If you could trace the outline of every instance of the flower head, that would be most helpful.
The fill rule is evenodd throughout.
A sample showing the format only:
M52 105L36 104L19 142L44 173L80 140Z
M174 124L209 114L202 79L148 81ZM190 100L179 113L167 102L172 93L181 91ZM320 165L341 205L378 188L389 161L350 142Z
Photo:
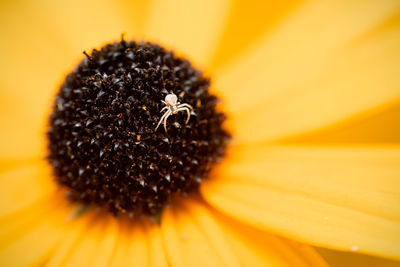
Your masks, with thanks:
M398 1L333 2L312 1L278 2L206 0L202 1L73 1L47 1L35 3L27 1L1 3L2 32L0 94L0 123L4 126L0 132L0 262L4 265L88 266L92 265L179 266L276 266L327 265L310 245L399 259L400 213L399 87L400 79L398 72L400 33ZM173 92L181 103L187 103L194 109L187 124L185 113L178 113L168 119L167 131L155 131L163 106L161 100ZM156 48L164 57L168 53L154 43L159 43L176 53L167 64L166 81L173 83L159 87L161 70L153 66L157 58L136 49L143 45L145 52ZM198 194L154 202L149 195L167 198L163 191L190 192L192 187L167 186L170 180L179 183L181 175L200 190ZM163 209L160 225L141 217L116 216L95 207L106 207L117 214L133 208L135 196L143 214L154 214ZM149 39L153 45L122 41L82 56L81 52L113 41L122 32L127 32L130 40ZM233 137L223 153L228 136L222 126L223 112L228 118L225 127ZM202 143L196 150L188 148L187 143L192 137ZM162 162L172 153L161 150L173 148L178 143L172 162ZM68 187L75 204L67 200L66 191L58 186L57 181ZM116 51L125 45L135 49L116 55ZM128 57L140 57L139 66L126 65L135 61ZM180 170L168 178L167 173L171 168ZM146 170L126 163L142 163ZM50 140L50 151L46 147L46 131ZM57 96L55 92L60 81L64 81ZM221 105L216 105L214 95L221 99ZM132 151L140 158L129 159ZM48 154L53 167L44 160ZM142 180L146 189L139 192ZM187 165L178 163L186 159L190 161ZM204 77L196 69L205 71ZM208 120L204 126L200 118ZM222 161L213 165L224 154ZM89 208L78 203L91 204Z
M71 199L90 205L104 206L115 214L127 213L131 216L145 214L159 214L175 193L183 195L197 191L202 180L206 179L213 164L220 160L230 136L221 127L226 116L215 110L216 97L208 93L209 81L186 60L182 60L160 46L148 43L125 42L122 38L121 42L106 45L99 50L95 50L82 61L75 71L68 75L56 97L53 112L50 116L50 126L48 131L49 147L49 160L54 169L54 174L58 182L70 189L68 194ZM186 110L189 114L185 120L181 113L170 119L169 133L154 130L159 117L169 118L160 114L163 97L169 102L168 96L175 96L173 104L178 105L176 93L182 99L196 107L196 111L189 121L190 109Z

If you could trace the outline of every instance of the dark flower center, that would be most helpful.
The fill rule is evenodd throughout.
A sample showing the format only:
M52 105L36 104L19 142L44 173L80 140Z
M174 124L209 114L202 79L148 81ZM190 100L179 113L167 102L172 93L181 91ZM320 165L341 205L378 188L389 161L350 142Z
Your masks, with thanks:
M197 191L201 181L207 177L213 164L220 159L230 137L221 127L225 118L224 114L216 111L217 98L208 91L210 82L186 60L176 57L173 53L156 44L130 42L122 41L106 45L99 50L94 49L66 78L56 97L48 131L49 146L49 160L54 169L54 174L57 181L69 189L68 195L71 199L85 204L105 207L115 214L126 212L131 215L142 214L153 215L159 213L175 193L183 195ZM157 130L155 129L163 114L172 108L161 101L169 94L175 94L179 103L191 105L190 116L185 109L170 114L166 123L167 133L162 122Z

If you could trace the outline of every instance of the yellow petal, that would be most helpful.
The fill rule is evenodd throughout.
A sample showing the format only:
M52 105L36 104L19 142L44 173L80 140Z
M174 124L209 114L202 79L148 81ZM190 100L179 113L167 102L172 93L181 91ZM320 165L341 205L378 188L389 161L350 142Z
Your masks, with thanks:
M258 39L262 37L267 31L273 30L277 23L285 19L285 16L298 6L301 1L286 0L282 1L266 0L262 1L256 0L232 0L231 8L228 16L228 20L224 29L220 35L220 40L210 66L209 65L207 70L219 68L222 66L226 66L234 60L236 56L242 52Z
M0 174L17 169L21 167L21 166L32 165L39 160L36 158L27 158L17 159L9 157L10 158L0 158Z
M148 245L149 241L144 230L144 227L139 223L135 223L131 221L126 224L121 226L121 231L119 236L116 250L114 254L113 259L111 266L149 266L148 261L150 257L150 251Z
M0 23L7 26L1 27L0 33L7 37L0 45L0 56L2 60L0 67L0 124L4 126L0 132L0 157L10 157L17 158L39 156L43 156L44 146L45 119L51 106L51 98L62 76L71 66L74 59L70 52L70 48L66 45L63 39L41 13L38 13L36 4L25 1L19 6L17 2L9 3L6 8L0 10Z
M56 189L55 185L52 181L50 173L50 169L45 162L37 160L34 164L22 166L13 170L0 174L0 217L6 216L31 205L54 193Z
M233 220L208 207L202 203L185 201L186 207L208 239L213 243L216 250L223 259L227 266L234 266L237 258L242 266L327 266L324 261L312 247L292 241L277 237L269 233L263 232Z
M206 238L213 250L215 250L224 266L240 266L240 260L232 249L218 223L212 213L205 207L204 203L198 203L194 201L189 202L187 201L183 204L185 204L185 210Z
M246 225L225 218L220 220L222 220L221 227L225 234L227 239L237 255L240 259L242 265L250 267L255 266L328 266L325 262L314 250L314 249L304 244L294 242L287 239L280 238L271 234L257 230Z
M65 261L65 266L108 266L112 259L112 256L116 242L118 231L117 225L114 218L108 218L101 215L91 226L89 230L84 233L82 237L73 249L70 256Z
M102 232L97 234L102 237L100 241L97 245L97 247L95 250L96 254L91 263L91 266L101 267L105 267L109 266L113 259L114 251L118 241L119 229L117 222L117 219L110 215L109 218L104 218L104 216L100 216L99 220L105 220L105 227Z
M128 37L133 39L137 41L141 40L144 34L147 22L147 19L152 0L145 1L139 0L119 0L113 1L118 7L118 15L123 17L123 21L127 24L128 31L126 33Z
M9 244L14 242L18 240L28 233L40 223L45 216L49 213L53 212L61 206L61 203L53 194L46 197L41 200L34 203L8 215L0 217L0 250L6 248Z
M63 263L66 266L97 266L104 265L108 266L110 262L117 236L116 222L113 222L114 218L106 218L99 218L91 224L90 228L85 231L70 253Z
M125 20L120 15L121 6L117 3L102 0L100 1L41 1L37 2L23 1L9 3L0 9L0 32L2 36L7 36L0 45L0 56L2 60L0 67L0 124L5 126L0 133L0 157L11 157L18 158L44 155L44 135L46 130L47 116L50 111L53 96L63 78L83 56L82 51L98 47L103 43L115 40L120 38L121 33L129 32L128 38L135 36L136 28ZM139 14L143 5L134 6ZM136 22L136 16L130 16L129 21Z
M104 43L120 39L121 33L128 33L129 38L133 37L141 30L131 26L133 25L129 20L136 21L137 19L132 13L132 17L121 16L121 5L118 1L100 0L89 0L83 1L73 0L68 2L54 1L43 1L38 5L43 15L47 17L48 21L52 23L57 31L61 34L74 53L81 54L83 50L90 50L91 48L98 47ZM145 8L145 4L135 5L137 12L142 12L141 8Z
M214 206L233 217L259 228L272 231L303 242L349 251L356 251L389 257L400 258L397 246L400 234L400 146L366 147L343 147L259 146L255 147L238 148L230 154L230 159L223 164L215 174L218 178L211 179L202 186L201 190L207 200Z
M157 225L147 223L146 225L145 223L146 234L148 238L149 242L149 248L150 252L149 265L151 267L165 267L170 266L170 262L167 259L167 253L165 250L161 231Z
M15 104L14 107L6 111L0 111L0 124L5 125L0 132L0 157L2 162L6 161L15 161L28 160L34 158L43 158L46 153L45 142L44 144L45 136L45 132L44 123L45 115L41 116L35 116L32 118L25 113L26 106L20 109L20 100L13 101L12 98L6 97L0 91L0 105L2 104L3 100L11 102ZM2 163L3 167L9 168L8 163L5 167Z
M397 100L366 112L359 116L349 118L342 122L312 133L293 137L286 140L286 142L309 143L343 143L400 143L400 125L399 121L400 115L400 101Z
M211 0L197 1L175 0L169 1L153 0L148 20L148 26L145 33L145 38L162 43L193 60L194 58L195 63L204 66L210 61L212 53L216 47L216 42L218 41L219 35L224 25L229 9L229 1L225 0Z
M0 264L3 266L23 266L42 265L57 245L59 241L65 238L66 231L65 230L67 214L65 205L63 206L59 206L30 225L25 226L28 230L19 238L1 242L5 242L0 250Z
M295 244L267 233L259 231L229 219L210 209L201 201L192 201L184 198L182 205L175 206L171 209L167 209L163 215L162 229L164 238L164 246L168 254L169 260L172 266L268 266L325 266L324 262L313 249L304 245Z
M331 267L351 267L355 266L372 267L396 267L400 266L400 262L388 259L373 256L369 255L355 253L345 252L334 250L319 248L316 250L324 257Z
M175 212L170 209L166 209L163 213L162 224L161 223L164 245L169 261L172 266L182 267L191 265L192 266L222 266L223 263L214 250L206 237L188 215L181 212Z
M275 30L232 64L215 76L215 89L222 94L226 108L231 116L231 126L234 132L234 136L243 141L251 141L279 139L321 128L351 116L378 106L400 97L400 77L398 67L400 56L398 49L400 42L400 23L389 26L382 26L400 7L400 1L370 2L315 2L311 1L299 8Z
M78 245L81 240L90 226L90 223L93 223L93 216L81 216L78 222L72 223L70 220L70 225L65 228L65 236L57 246L49 257L49 258L46 262L45 266L50 267L55 267L62 266L65 261L70 255L74 247Z

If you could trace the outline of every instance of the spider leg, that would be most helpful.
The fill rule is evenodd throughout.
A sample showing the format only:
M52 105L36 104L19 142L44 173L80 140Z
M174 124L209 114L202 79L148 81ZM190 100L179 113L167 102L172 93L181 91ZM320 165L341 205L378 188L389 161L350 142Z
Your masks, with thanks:
M180 107L179 106L178 111L186 111L187 113L187 118L185 124L187 124L189 122L190 118L190 112L189 108L185 107Z
M166 106L162 108L160 112L162 112L170 107Z
M164 117L163 121L164 119L164 127L166 134L167 132L167 121L168 117L173 113L170 111L166 112L168 113L168 115Z
M188 109L193 110L192 106L188 104L184 103L185 104L181 104L177 106L178 109L183 108L190 108Z
M155 129L156 132L158 128L163 121L166 116L171 112L169 111L167 111L167 112L163 114L158 123L156 128Z
M185 122L185 125L189 122L190 118L191 114L190 116L190 112L189 108L186 108L186 107L182 109L186 110L187 114L187 118Z

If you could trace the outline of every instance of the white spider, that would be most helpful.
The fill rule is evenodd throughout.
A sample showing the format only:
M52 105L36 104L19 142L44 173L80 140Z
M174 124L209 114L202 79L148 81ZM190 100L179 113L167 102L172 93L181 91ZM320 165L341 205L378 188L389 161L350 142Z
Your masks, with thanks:
M193 109L191 105L184 103L185 104L180 104L180 102L177 102L178 98L175 94L172 93L167 95L166 94L165 101L162 101L166 106L162 108L161 112L165 110L167 110L162 116L158 123L157 127L155 129L156 132L158 128L163 121L165 132L167 132L167 127L166 125L168 117L174 114L176 114L180 111L186 111L187 113L187 118L185 123L186 125L189 121L190 117L190 111Z

